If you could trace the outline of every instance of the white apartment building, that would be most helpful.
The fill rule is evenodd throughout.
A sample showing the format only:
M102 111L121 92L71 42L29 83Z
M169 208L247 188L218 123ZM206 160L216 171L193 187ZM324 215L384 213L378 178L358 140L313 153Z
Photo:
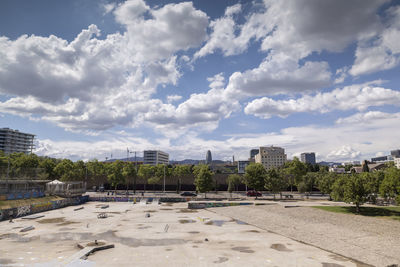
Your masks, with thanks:
M22 152L26 154L31 153L34 147L33 143L35 135L27 133L19 132L18 130L14 130L9 128L0 128L0 150L1 150L6 154L10 154L16 152Z
M146 164L152 165L165 164L169 164L169 154L165 152L157 150L145 150L143 155L143 163Z
M283 148L271 146L272 147L261 147L259 148L259 152L255 157L255 161L256 163L260 163L264 166L266 170L268 170L275 167L279 167L284 165L287 159L287 156Z

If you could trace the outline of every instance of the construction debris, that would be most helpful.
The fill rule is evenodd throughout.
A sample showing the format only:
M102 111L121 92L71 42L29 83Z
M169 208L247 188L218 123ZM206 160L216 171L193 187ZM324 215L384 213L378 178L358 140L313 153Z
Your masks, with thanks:
M34 226L31 226L24 228L19 231L21 232L25 232L35 229L35 227Z
M96 216L100 219L107 218L108 218L108 217L107 213L101 213Z

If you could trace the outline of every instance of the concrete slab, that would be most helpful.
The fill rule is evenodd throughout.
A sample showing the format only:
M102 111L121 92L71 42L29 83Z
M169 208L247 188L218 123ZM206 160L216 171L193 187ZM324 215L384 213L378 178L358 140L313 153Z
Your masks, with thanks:
M107 212L108 218L101 220L97 219L98 212L97 203L87 203L79 213L73 211L72 207L46 212L46 222L31 221L36 230L28 232L21 235L16 227L23 227L23 221L18 219L12 224L5 222L0 222L0 233L10 233L6 235L0 235L0 259L12 259L12 264L27 265L55 263L60 264L76 253L84 253L76 246L77 242L84 245L97 239L115 244L115 248L91 255L89 260L99 266L191 266L313 266L357 266L353 261L334 254L261 229L203 209L199 210L189 210L186 203L154 205L132 205L132 203L110 203ZM152 215L148 218L144 216L147 212Z

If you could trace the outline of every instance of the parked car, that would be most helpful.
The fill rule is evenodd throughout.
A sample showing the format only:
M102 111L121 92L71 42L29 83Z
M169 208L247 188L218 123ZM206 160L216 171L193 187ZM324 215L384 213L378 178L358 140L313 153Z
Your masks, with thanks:
M184 192L179 195L183 196L198 196L194 193L190 192Z
M247 196L251 196L254 197L252 196L257 197L261 196L263 195L259 192L254 190L249 191L247 192Z

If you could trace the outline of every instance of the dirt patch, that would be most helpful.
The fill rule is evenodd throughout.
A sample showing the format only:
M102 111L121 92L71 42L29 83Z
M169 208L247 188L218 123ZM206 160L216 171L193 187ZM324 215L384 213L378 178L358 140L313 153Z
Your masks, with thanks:
M174 210L171 208L160 208L160 210Z
M329 257L334 260L339 261L345 262L350 260L342 256L333 254L330 254Z
M228 261L228 258L226 257L218 257L218 260L217 260L212 263L220 264L218 263L222 263Z
M191 246L194 248L198 248L198 246L196 245Z
M189 209L178 209L180 210L176 212L179 213L197 213L198 211L197 210Z
M154 210L145 210L144 212L150 213L154 213L158 211Z
M65 221L65 217L58 217L56 218L50 218L38 220L37 222L42 224L53 223L64 223Z
M256 233L260 233L260 231L256 230L246 230L248 231L243 231L245 232Z
M292 252L293 251L287 248L286 247L285 245L281 244L272 244L270 248L280 251L288 252Z
M166 248L165 251L172 251L174 249L170 248Z
M187 233L192 234L198 234L201 232L197 231L190 231Z
M60 226L64 226L72 224L76 224L80 222L68 221L66 221L64 222L56 225Z
M202 243L204 242L200 240L196 240L194 241L193 242L193 243L198 244Z
M70 231L75 229L73 228L63 227L65 228L61 228L58 230L63 231Z
M138 229L148 229L153 227L151 226L142 226L138 227Z
M333 263L329 263L323 262L322 265L324 267L344 267L344 266L339 264Z
M14 261L10 259L0 259L0 265L1 265L5 264L3 265L10 264L14 263Z
M244 253L254 253L254 250L252 250L248 247L234 247L230 249L233 249L231 250L238 251Z
M194 220L182 219L178 221L180 222L179 223L183 224L190 223L194 223L195 221Z

